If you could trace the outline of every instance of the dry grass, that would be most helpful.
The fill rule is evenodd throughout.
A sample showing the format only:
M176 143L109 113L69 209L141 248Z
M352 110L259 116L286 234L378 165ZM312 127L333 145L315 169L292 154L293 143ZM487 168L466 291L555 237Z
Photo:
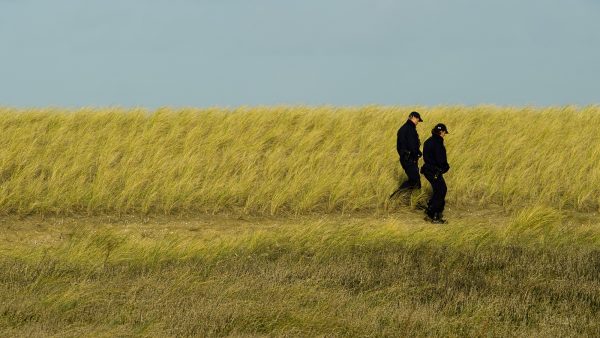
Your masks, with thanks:
M69 112L58 110L20 111L4 109L0 113L0 211L6 214L70 214L74 213L111 214L143 213L147 214L214 213L228 212L269 215L363 212L378 213L399 210L387 198L403 177L395 151L395 133L411 109L420 109L426 121L418 127L422 139L428 138L430 128L437 122L447 123L451 133L447 139L451 171L447 177L450 205L463 207L499 205L512 210L534 203L568 210L597 211L600 204L600 171L595 167L600 161L600 137L595 128L600 124L600 107L517 108L482 107L417 107L395 108L374 106L357 108L268 107L264 108L163 110L155 111L106 109Z
M148 111L110 109L70 111L48 109L36 111L0 110L0 261L0 336L399 336L600 336L600 172L596 167L600 160L600 107L515 108L487 107L373 107L354 108L294 107ZM395 151L395 133L411 110L420 110L426 122L417 127L423 141L435 123L444 121L451 131L446 141L452 168L447 177L449 226L433 226L406 205L425 198L429 189L391 202L388 197L403 178Z
M333 216L286 219L240 219L221 217L137 219L46 219L4 220L0 276L0 335L69 336L93 335L192 336L286 336L394 336L401 335L432 336L593 336L600 331L600 223L578 225L549 209L533 208L503 220L455 221L451 227L431 227L414 214L406 213L387 218Z

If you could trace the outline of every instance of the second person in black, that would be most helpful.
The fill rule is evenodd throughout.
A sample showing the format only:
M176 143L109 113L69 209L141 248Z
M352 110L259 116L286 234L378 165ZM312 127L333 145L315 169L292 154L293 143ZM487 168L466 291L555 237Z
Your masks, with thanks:
M432 130L432 136L424 142L423 153L424 164L421 169L421 171L432 186L433 193L426 209L427 219L434 223L447 223L443 218L443 213L445 205L445 198L447 191L447 187L443 175L449 171L450 167L447 161L446 149L444 145L444 136L449 133L445 124L439 123Z

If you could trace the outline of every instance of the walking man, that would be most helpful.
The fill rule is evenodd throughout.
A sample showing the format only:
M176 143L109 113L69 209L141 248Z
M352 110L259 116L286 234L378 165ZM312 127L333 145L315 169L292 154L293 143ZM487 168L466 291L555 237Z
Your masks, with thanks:
M408 178L392 195L393 196L397 193L405 190L420 189L421 187L421 183L418 165L418 161L422 154L420 150L420 142L416 127L419 122L423 122L419 113L414 111L410 113L408 119L404 125L400 127L397 133L397 149L400 159L400 163Z
M447 161L446 149L444 145L444 136L449 133L445 124L439 123L432 130L432 136L425 141L423 148L424 165L422 166L421 171L432 186L433 193L426 209L426 219L433 223L440 224L448 223L443 218L443 213L445 205L445 198L447 191L447 187L443 175L449 171L450 167Z

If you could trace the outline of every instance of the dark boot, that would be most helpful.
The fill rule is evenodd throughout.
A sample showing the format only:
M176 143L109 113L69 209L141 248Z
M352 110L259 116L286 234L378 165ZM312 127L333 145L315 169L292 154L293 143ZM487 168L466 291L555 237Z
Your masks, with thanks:
M446 224L447 222L446 220L442 218L442 213L436 213L435 213L433 218L432 216L432 220L431 222L435 224Z
M425 219L426 221L433 222L434 219L436 214L433 212L428 208L426 208L425 211L426 216Z

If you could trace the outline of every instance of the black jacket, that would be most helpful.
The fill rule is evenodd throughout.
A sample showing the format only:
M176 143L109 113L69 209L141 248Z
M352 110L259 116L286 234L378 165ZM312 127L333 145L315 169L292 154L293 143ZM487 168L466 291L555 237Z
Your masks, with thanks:
M408 120L404 125L400 127L397 133L397 151L401 158L403 157L403 152L408 151L411 159L417 159L422 156L420 149L420 142L418 134L416 129L416 125L412 121Z
M440 136L436 134L432 134L430 138L425 141L423 148L423 154L424 164L421 171L424 174L429 173L434 175L438 174L442 174L448 172L450 168L447 159L446 149L444 145L444 139Z

